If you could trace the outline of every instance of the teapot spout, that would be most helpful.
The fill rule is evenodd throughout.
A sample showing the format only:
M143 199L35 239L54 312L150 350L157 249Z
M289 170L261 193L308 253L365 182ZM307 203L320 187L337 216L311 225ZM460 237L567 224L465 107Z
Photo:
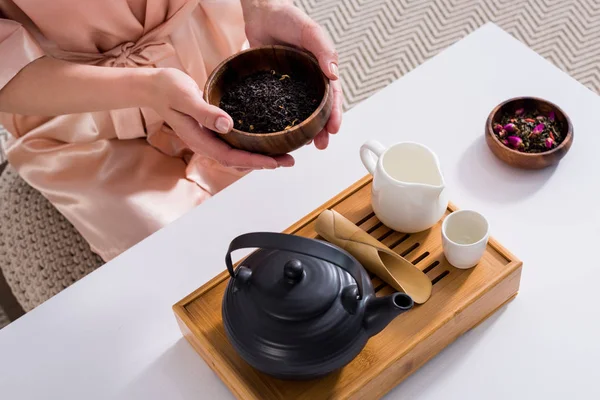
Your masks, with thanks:
M402 293L396 293L383 297L373 297L367 302L365 313L364 325L368 335L373 336L377 334L382 330L395 318L401 314L411 309L414 305L412 298L406 294Z

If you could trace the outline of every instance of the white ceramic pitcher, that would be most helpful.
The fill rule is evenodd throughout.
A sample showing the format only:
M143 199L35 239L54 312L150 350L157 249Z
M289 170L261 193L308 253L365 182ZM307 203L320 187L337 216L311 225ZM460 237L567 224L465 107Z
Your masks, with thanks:
M434 152L422 144L411 142L405 142L397 143L387 148L375 140L369 140L361 146L360 152L361 160L366 168L373 177L372 192L372 207L379 220L388 227L394 230L407 233L419 232L430 228L438 222L445 213L448 203L444 179L440 169L438 158Z

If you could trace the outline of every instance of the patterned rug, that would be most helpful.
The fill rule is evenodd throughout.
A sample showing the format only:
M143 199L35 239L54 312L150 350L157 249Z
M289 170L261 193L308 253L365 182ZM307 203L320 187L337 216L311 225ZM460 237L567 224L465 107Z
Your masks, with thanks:
M10 323L10 321L8 317L4 311L0 307L0 329Z
M333 40L340 55L340 68L345 96L344 109L348 110L487 22L492 21L595 92L600 94L600 0L321 0L297 0L296 4L326 28ZM14 176L10 180L10 188L0 186L0 192L16 204L19 196L26 196L27 207L4 209L4 215L11 217L0 225L1 235L8 238L0 241L0 266L11 264L15 275L11 278L18 298L28 310L45 300L97 267L101 263L82 244L81 239L64 219L36 192ZM41 217L61 228L54 231L39 229L21 230L31 220ZM31 243L58 243L37 253ZM512 62L504 55L498 54L498 62ZM0 309L0 327L7 321ZM25 248L15 251L16 243L24 244ZM35 288L26 286L26 282L35 282Z
M3 149L3 144L8 138L8 133L1 125L0 127L0 165L4 164L5 159L5 155ZM0 167L0 169L0 175L2 172Z
M493 22L595 92L600 94L600 0L351 0L296 0L297 4L328 30L340 55L340 70L344 88L345 108L348 109L367 98L487 22ZM499 62L509 62L504 55L498 54Z

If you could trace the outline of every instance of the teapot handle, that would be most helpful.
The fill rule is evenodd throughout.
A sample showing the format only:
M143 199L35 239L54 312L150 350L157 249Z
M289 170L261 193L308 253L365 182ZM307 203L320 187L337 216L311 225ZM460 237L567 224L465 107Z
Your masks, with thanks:
M229 273L232 278L236 278L236 272L234 272L231 255L233 251L246 248L257 248L281 250L293 252L317 258L336 265L350 274L356 283L358 288L358 299L362 299L363 295L363 283L360 264L344 250L325 242L290 234L267 232L257 232L240 235L231 241L226 257L226 263Z
M371 175L374 175L377 163L379 159L386 149L382 144L375 140L369 140L363 144L360 149L360 155L362 163Z

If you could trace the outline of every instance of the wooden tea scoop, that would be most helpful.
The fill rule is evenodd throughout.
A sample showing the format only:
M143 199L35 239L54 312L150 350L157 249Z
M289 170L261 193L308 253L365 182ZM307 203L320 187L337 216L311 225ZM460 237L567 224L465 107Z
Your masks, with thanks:
M415 303L421 304L427 301L431 295L432 285L430 280L425 274L404 258L397 254L340 214L331 210L325 210L319 216L316 222L315 231L327 241L340 247L347 251L357 259L364 267L398 291L402 291L410 296Z

